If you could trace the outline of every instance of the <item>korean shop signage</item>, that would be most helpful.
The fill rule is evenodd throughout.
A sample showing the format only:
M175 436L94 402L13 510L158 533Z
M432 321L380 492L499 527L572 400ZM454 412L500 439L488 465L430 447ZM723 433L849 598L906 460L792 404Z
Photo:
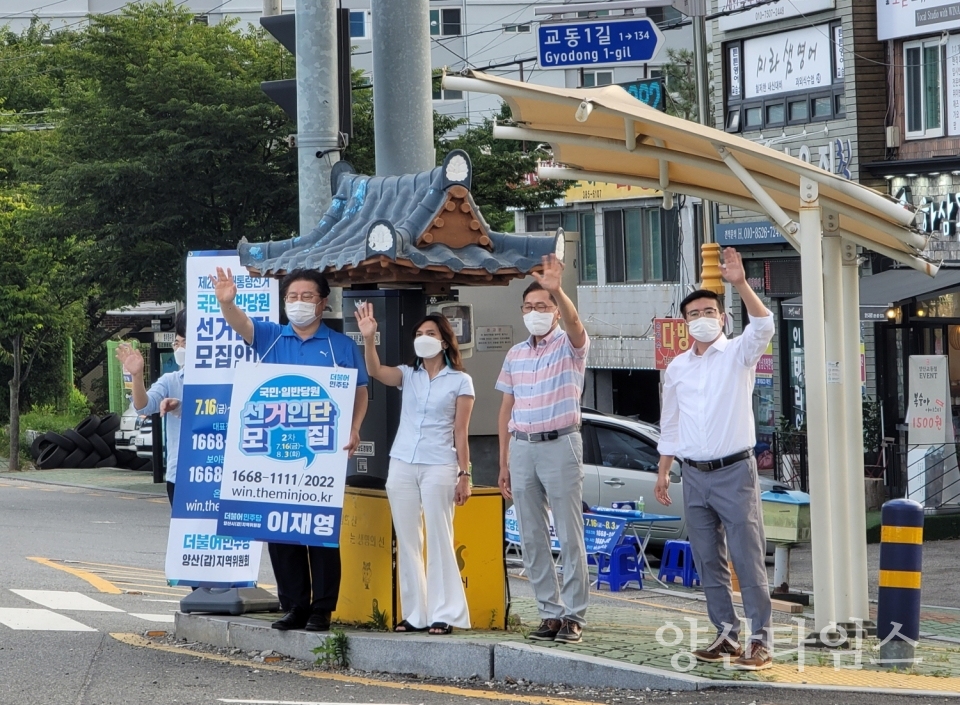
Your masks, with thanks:
M960 0L877 0L877 18L878 40L886 40L935 33L960 28Z
M806 16L821 11L835 8L835 0L777 0L773 2L767 2L763 0L719 0L718 11L722 13L735 11L729 14L719 16L719 27L721 31L728 31L802 15ZM878 0L882 3L886 0Z

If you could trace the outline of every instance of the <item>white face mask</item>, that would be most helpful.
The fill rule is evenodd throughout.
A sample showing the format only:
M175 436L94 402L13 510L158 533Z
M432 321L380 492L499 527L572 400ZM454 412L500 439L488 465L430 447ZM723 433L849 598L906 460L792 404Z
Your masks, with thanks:
M416 355L422 359L430 359L440 354L442 350L442 344L440 340L426 335L422 335L414 338L414 348Z
M179 367L183 367L185 365L186 357L186 350L183 346L174 350L174 358L176 363Z
M722 321L718 318L708 318L702 316L686 324L691 335L698 341L702 343L707 343L715 341L722 331Z
M305 327L313 323L318 317L316 313L317 304L301 301L289 302L285 304L285 311L288 319L294 326Z
M547 334L552 328L555 321L555 317L553 313L542 313L535 311L531 311L523 316L524 323L531 335L541 337Z

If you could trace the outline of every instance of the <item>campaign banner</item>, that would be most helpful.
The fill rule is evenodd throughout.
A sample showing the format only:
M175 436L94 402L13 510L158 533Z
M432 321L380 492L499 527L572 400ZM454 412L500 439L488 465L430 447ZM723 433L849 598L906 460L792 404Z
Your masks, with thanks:
M624 517L588 514L584 514L584 536L587 555L601 553L610 555L619 542L628 520Z
M655 318L654 323L655 355L655 369L664 371L672 360L689 349L692 342L684 318Z
M356 369L297 365L241 363L232 393L219 501L218 526L220 533L267 541L329 547L338 547L348 456L343 447L349 441L357 373Z
M504 519L504 531L506 540L517 545L521 544L521 537L519 523L517 516L515 505L511 505L505 512ZM554 525L552 511L548 509L548 522L551 545L551 552L560 552L560 545Z
M187 261L187 339L177 477L167 548L165 572L169 584L214 587L244 587L256 585L262 545L248 538L219 533L217 523L231 392L237 362L255 360L255 354L224 320L209 277L219 267L232 270L238 291L236 302L252 319L279 321L279 294L277 280L249 276L234 252L204 252L190 252Z

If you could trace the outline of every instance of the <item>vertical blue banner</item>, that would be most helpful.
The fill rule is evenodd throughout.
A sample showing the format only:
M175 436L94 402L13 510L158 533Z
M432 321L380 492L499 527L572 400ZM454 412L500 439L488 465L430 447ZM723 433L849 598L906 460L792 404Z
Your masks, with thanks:
M166 577L170 584L216 587L244 587L256 585L262 545L246 537L237 537L218 533L217 525L232 388L236 364L254 360L253 350L226 324L209 277L219 267L232 270L238 290L236 302L252 319L279 320L279 294L276 280L248 276L235 252L190 252L187 261L187 354L185 366L180 446L176 484L166 559Z

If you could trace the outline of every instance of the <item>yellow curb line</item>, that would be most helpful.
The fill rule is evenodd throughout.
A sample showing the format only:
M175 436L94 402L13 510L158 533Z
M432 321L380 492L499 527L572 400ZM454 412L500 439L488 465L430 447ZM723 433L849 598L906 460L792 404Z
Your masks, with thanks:
M103 593L112 594L122 594L122 590L112 583L90 572L56 563L48 559L39 557L27 557L27 559L48 567L63 571L73 575L89 583L99 591Z
M368 686L404 690L414 690L488 700L509 701L548 705L590 705L588 701L570 699L523 695L437 685L380 681L368 678L338 674L300 671L292 668L261 663L255 663L213 654L200 653L185 648L155 643L136 634L126 633L110 633L111 637L120 642L134 647L145 648L219 662L246 668L299 675L303 677L330 680Z

